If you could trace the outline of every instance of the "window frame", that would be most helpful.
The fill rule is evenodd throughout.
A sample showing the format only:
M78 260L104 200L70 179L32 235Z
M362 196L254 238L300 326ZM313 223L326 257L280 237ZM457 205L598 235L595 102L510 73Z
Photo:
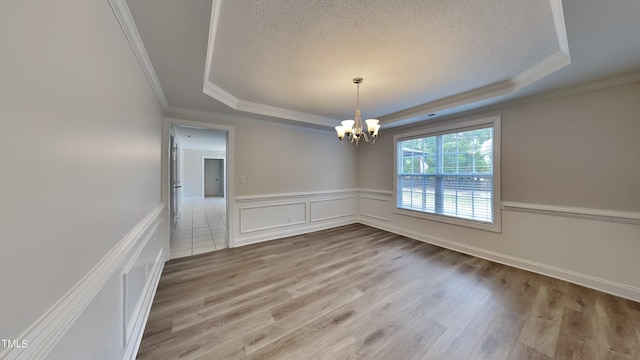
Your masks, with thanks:
M394 165L393 196L395 200L394 213L400 215L413 217L460 226L501 233L501 156L501 115L494 116L470 120L445 123L426 127L420 130L394 135L394 147L393 158ZM405 209L399 207L402 192L398 190L399 181L402 171L402 162L398 162L398 143L403 141L466 131L484 127L493 127L493 176L492 197L493 223L482 222L469 219L460 218L453 216L430 213L417 210Z

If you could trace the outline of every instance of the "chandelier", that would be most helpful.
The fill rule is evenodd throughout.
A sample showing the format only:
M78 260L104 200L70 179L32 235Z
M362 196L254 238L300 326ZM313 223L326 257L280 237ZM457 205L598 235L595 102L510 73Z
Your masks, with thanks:
M369 119L365 120L368 132L363 131L363 124L361 118L361 114L359 106L359 86L363 81L363 77L357 77L353 79L353 83L357 85L357 100L356 105L355 120L345 120L341 122L342 125L335 127L339 139L343 146L354 142L357 147L359 140L363 138L366 143L374 144L380 127L378 119Z

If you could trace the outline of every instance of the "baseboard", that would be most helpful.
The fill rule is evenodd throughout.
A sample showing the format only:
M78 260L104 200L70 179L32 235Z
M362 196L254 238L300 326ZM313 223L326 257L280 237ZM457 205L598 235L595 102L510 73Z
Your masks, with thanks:
M452 241L412 231L394 226L386 222L382 222L372 221L366 218L360 217L358 223L384 230L413 239L481 258L498 263L533 272L555 278L590 288L638 302L640 302L640 288L638 288L596 277L524 259L494 252L488 251L483 249L462 244Z
M105 285L131 256L148 237L158 229L165 205L161 204L152 210L121 239L113 249L103 257L101 261L56 303L18 338L23 339L29 339L29 346L25 348L10 348L0 354L0 359L15 360L22 360L43 359L51 352L75 322L92 302Z

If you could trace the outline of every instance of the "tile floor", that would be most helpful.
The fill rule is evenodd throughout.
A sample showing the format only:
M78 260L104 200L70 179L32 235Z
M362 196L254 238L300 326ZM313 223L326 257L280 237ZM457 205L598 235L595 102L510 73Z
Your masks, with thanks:
M172 259L204 253L227 248L226 204L225 203L225 198L219 197L209 197L202 199L193 199L185 200L181 210L180 217L177 222L175 231L170 243L170 258Z

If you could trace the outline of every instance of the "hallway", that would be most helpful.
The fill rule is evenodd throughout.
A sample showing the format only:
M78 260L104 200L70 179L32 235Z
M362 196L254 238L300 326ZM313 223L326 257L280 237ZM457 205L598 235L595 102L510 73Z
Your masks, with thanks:
M225 198L221 197L207 197L203 199L185 199L182 207L180 217L177 222L176 229L170 244L170 258L172 259L195 255L227 248L227 238L226 209Z

